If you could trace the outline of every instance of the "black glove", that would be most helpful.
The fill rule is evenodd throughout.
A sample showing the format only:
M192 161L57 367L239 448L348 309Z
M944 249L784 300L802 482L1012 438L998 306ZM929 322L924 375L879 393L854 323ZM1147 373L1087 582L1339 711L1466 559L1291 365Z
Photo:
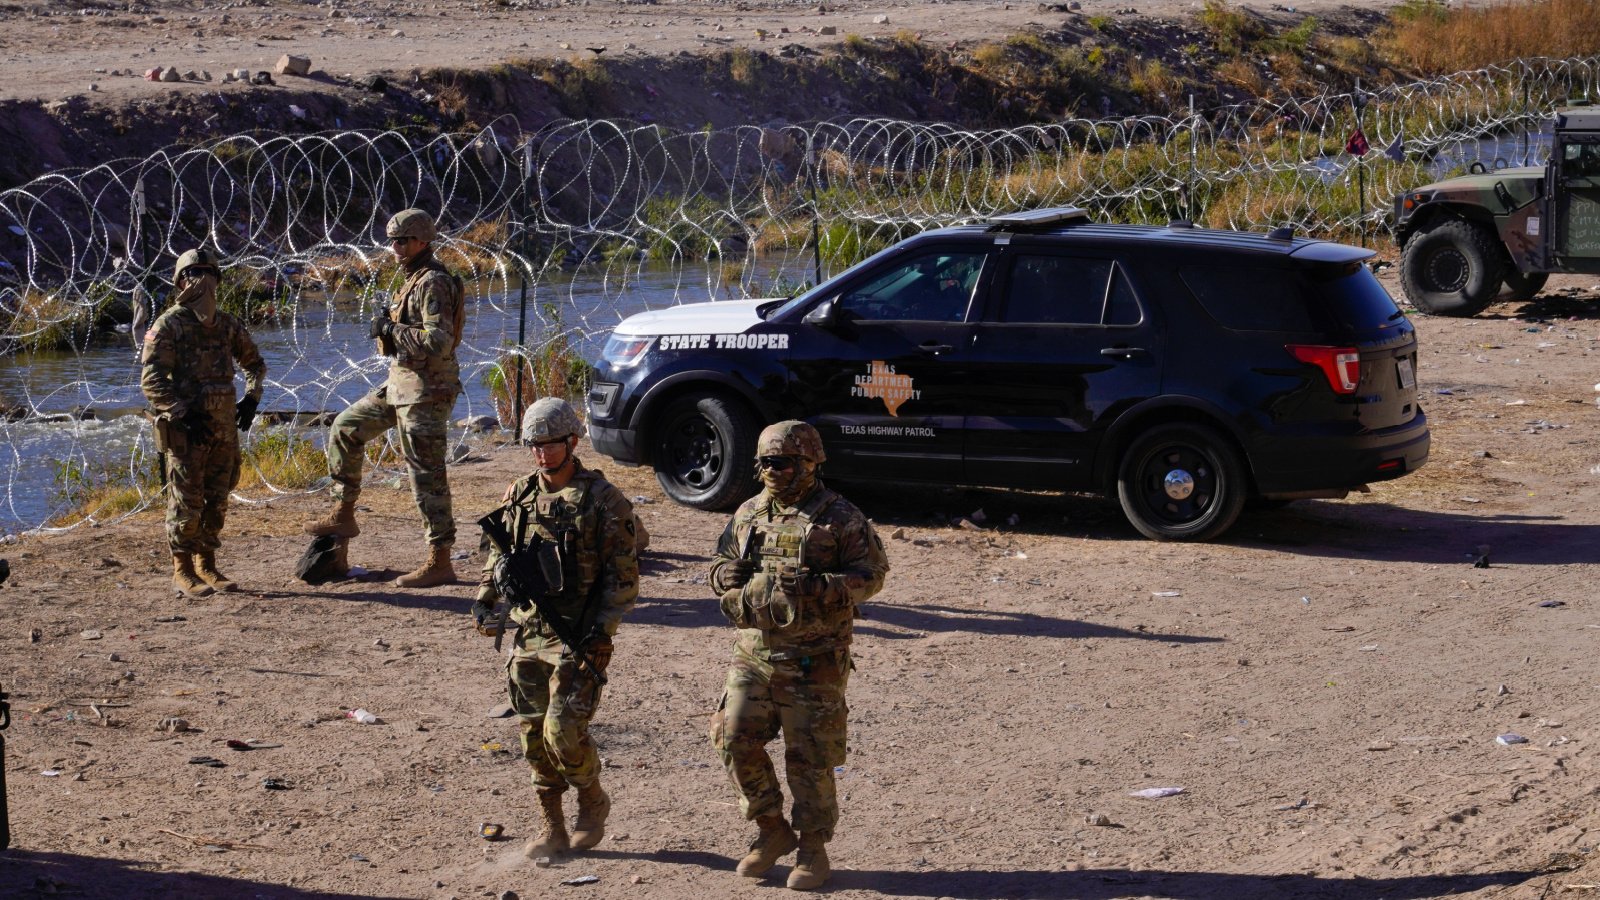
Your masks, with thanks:
M259 403L259 399L252 395L247 395L237 403L235 419L238 430L245 431L249 430L256 415Z
M474 618L477 630L483 635L493 637L502 631L504 626L498 619L495 603L483 597L479 597L471 608L471 613Z
M369 325L369 338L378 339L388 338L395 327L395 324L386 311L382 311L372 319Z
M184 416L175 422L192 443L205 444L212 442L215 436L210 417L201 406L191 406Z
M728 588L741 588L749 582L758 569L757 563L751 560L741 559L736 559L724 564L721 575L724 585Z
M804 598L818 597L824 592L826 584L825 576L806 574L802 574L796 569L785 569L779 572L779 587L782 592L791 597Z
M604 674L612 657L614 646L611 637L603 632L595 632L583 643L583 650L593 664L595 672Z

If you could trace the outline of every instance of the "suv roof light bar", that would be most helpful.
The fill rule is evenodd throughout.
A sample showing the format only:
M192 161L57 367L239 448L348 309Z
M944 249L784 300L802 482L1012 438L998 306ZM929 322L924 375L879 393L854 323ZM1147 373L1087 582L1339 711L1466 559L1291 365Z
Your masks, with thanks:
M1086 223L1090 220L1087 211L1077 207L1058 207L1018 212L989 217L986 221L989 231L1027 231L1048 229L1056 226L1079 223Z

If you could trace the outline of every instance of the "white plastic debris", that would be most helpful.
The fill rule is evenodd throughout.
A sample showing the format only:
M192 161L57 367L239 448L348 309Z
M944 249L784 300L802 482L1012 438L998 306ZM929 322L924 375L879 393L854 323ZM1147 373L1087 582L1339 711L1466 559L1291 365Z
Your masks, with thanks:
M1185 792L1185 788L1181 787L1153 787L1130 792L1130 796L1148 799L1158 799L1177 795Z
M346 713L347 717L366 725L378 724L380 720L377 716L364 709L357 708Z
M1506 733L1496 737L1495 742L1503 746L1507 746L1528 743L1528 739L1521 735L1514 733Z

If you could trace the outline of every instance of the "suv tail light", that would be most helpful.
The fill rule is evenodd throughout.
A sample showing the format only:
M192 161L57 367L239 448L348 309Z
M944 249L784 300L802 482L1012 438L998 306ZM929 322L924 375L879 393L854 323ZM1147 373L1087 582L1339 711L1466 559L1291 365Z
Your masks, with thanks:
M1358 351L1352 347L1339 347L1315 345L1286 345L1286 349L1300 362L1319 366L1335 394L1345 395L1354 394L1360 380L1360 359Z

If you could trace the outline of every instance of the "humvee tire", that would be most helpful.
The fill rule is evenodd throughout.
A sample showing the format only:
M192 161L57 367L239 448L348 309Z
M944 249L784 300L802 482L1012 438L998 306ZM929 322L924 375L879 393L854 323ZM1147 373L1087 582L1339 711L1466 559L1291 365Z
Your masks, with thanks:
M1519 271L1513 266L1508 266L1504 274L1504 281L1508 299L1514 301L1525 301L1531 299L1539 293L1548 281L1549 273L1540 272L1524 274Z
M1498 240L1488 228L1460 219L1444 219L1412 237L1405 245L1401 257L1401 282L1408 299L1420 310L1428 314L1467 317L1480 312L1492 302L1500 289L1506 267Z

